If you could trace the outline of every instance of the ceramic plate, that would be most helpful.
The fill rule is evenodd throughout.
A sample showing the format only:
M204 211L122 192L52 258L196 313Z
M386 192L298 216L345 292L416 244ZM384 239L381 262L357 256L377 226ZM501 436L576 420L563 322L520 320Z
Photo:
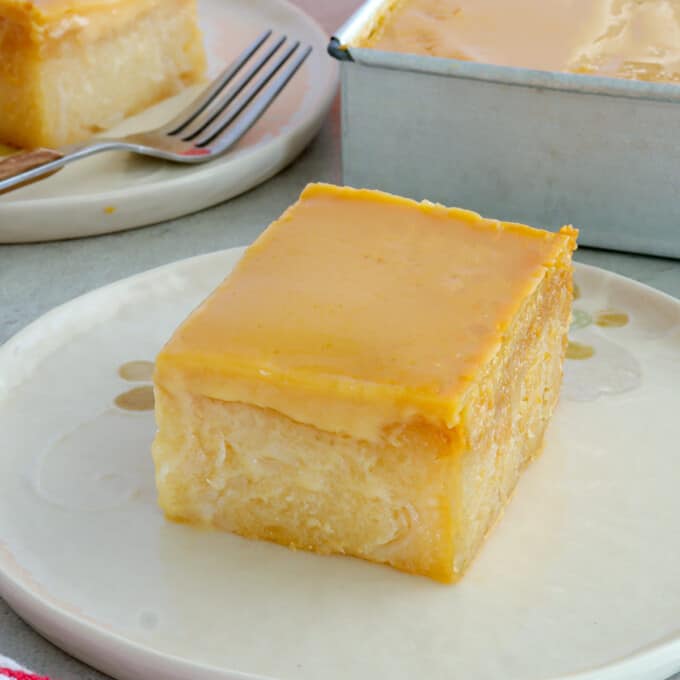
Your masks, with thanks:
M284 0L197 0L209 59L209 76L215 76L265 29L270 28L313 46L313 52L274 104L232 152L208 164L196 166L174 165L119 152L105 154L75 163L53 177L0 197L0 243L35 241L103 234L172 219L216 204L245 191L269 178L288 164L301 152L320 128L337 89L337 63L326 54L327 35L312 19ZM110 136L154 128L173 117L197 95L204 85L194 87L126 121L106 134Z
M660 680L680 669L680 529L679 407L680 363L680 302L641 285L595 268L577 267L579 288L563 395L543 455L528 469L508 510L462 583L449 587L355 559L317 556L273 545L168 523L157 509L149 447L155 430L150 399L149 364L177 324L228 272L242 251L230 250L172 264L98 290L49 313L0 348L0 594L37 630L72 654L120 679L209 680L272 678L283 680L409 679L552 680L559 678Z

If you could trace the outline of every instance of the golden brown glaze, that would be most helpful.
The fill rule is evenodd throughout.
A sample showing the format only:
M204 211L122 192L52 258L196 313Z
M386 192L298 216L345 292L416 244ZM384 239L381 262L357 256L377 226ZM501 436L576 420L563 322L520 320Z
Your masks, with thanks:
M629 318L628 314L614 310L604 310L597 313L595 317L595 324L602 327L611 327L613 328L626 326L629 322Z
M385 50L453 58L502 65L553 71L565 71L655 81L680 81L680 7L668 0L499 0L403 0L392 4L393 8L384 15L361 45Z
M164 386L181 385L194 393L229 401L239 401L274 408L302 422L311 422L330 431L347 430L364 435L383 424L416 417L453 426L459 417L461 395L502 343L505 331L524 300L541 281L547 268L573 249L576 231L566 227L558 234L483 218L472 212L398 198L379 192L310 184L297 202L250 247L231 275L178 330L157 358L156 383Z
M572 341L569 341L566 352L566 358L573 360L582 360L591 358L596 352L592 346Z
M118 395L114 401L115 405L122 410L133 411L154 411L154 396L153 387L149 385L137 387Z
M127 381L149 381L153 378L154 362L143 360L128 361L119 367L118 373L121 378Z

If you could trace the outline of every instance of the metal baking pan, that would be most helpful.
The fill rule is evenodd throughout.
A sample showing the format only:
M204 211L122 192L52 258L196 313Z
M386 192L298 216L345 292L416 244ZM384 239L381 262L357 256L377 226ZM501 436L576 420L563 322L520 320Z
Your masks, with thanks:
M386 52L351 46L368 31L389 0L368 0L331 39L328 52L341 61L343 182L352 186L377 188L404 195L472 209L485 215L553 229L568 223L581 228L581 245L680 258L680 86L489 65L442 58Z

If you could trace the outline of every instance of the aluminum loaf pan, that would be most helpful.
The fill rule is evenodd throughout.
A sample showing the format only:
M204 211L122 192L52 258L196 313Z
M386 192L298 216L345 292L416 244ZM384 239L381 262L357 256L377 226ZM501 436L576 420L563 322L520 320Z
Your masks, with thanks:
M435 57L386 52L352 46L372 25L386 0L367 1L330 41L329 52L341 61L343 181L350 186L378 188L398 194L469 208L486 215L552 229L569 223L581 228L581 245L680 258L680 86L675 85L505 67Z

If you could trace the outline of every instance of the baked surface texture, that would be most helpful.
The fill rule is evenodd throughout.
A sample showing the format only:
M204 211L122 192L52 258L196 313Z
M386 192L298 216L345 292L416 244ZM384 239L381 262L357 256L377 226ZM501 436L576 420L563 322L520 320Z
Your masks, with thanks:
M86 0L22 2L18 0L0 0L0 142L23 148L56 147L82 140L105 129L196 82L203 77L206 65L201 33L198 27L195 0Z
M658 82L680 82L680 13L677 6L664 0L519 0L511 3L504 0L387 0L382 11L357 41L358 45L382 50L426 55L507 66L553 71L563 71Z
M471 212L403 199L372 191L310 184L297 202L252 245L226 281L184 322L158 356L155 377L157 434L153 447L160 507L170 519L225 530L321 553L352 555L450 583L461 577L504 508L526 464L541 450L543 437L558 399L572 298L571 259L577 233L568 226L556 234L482 218Z

